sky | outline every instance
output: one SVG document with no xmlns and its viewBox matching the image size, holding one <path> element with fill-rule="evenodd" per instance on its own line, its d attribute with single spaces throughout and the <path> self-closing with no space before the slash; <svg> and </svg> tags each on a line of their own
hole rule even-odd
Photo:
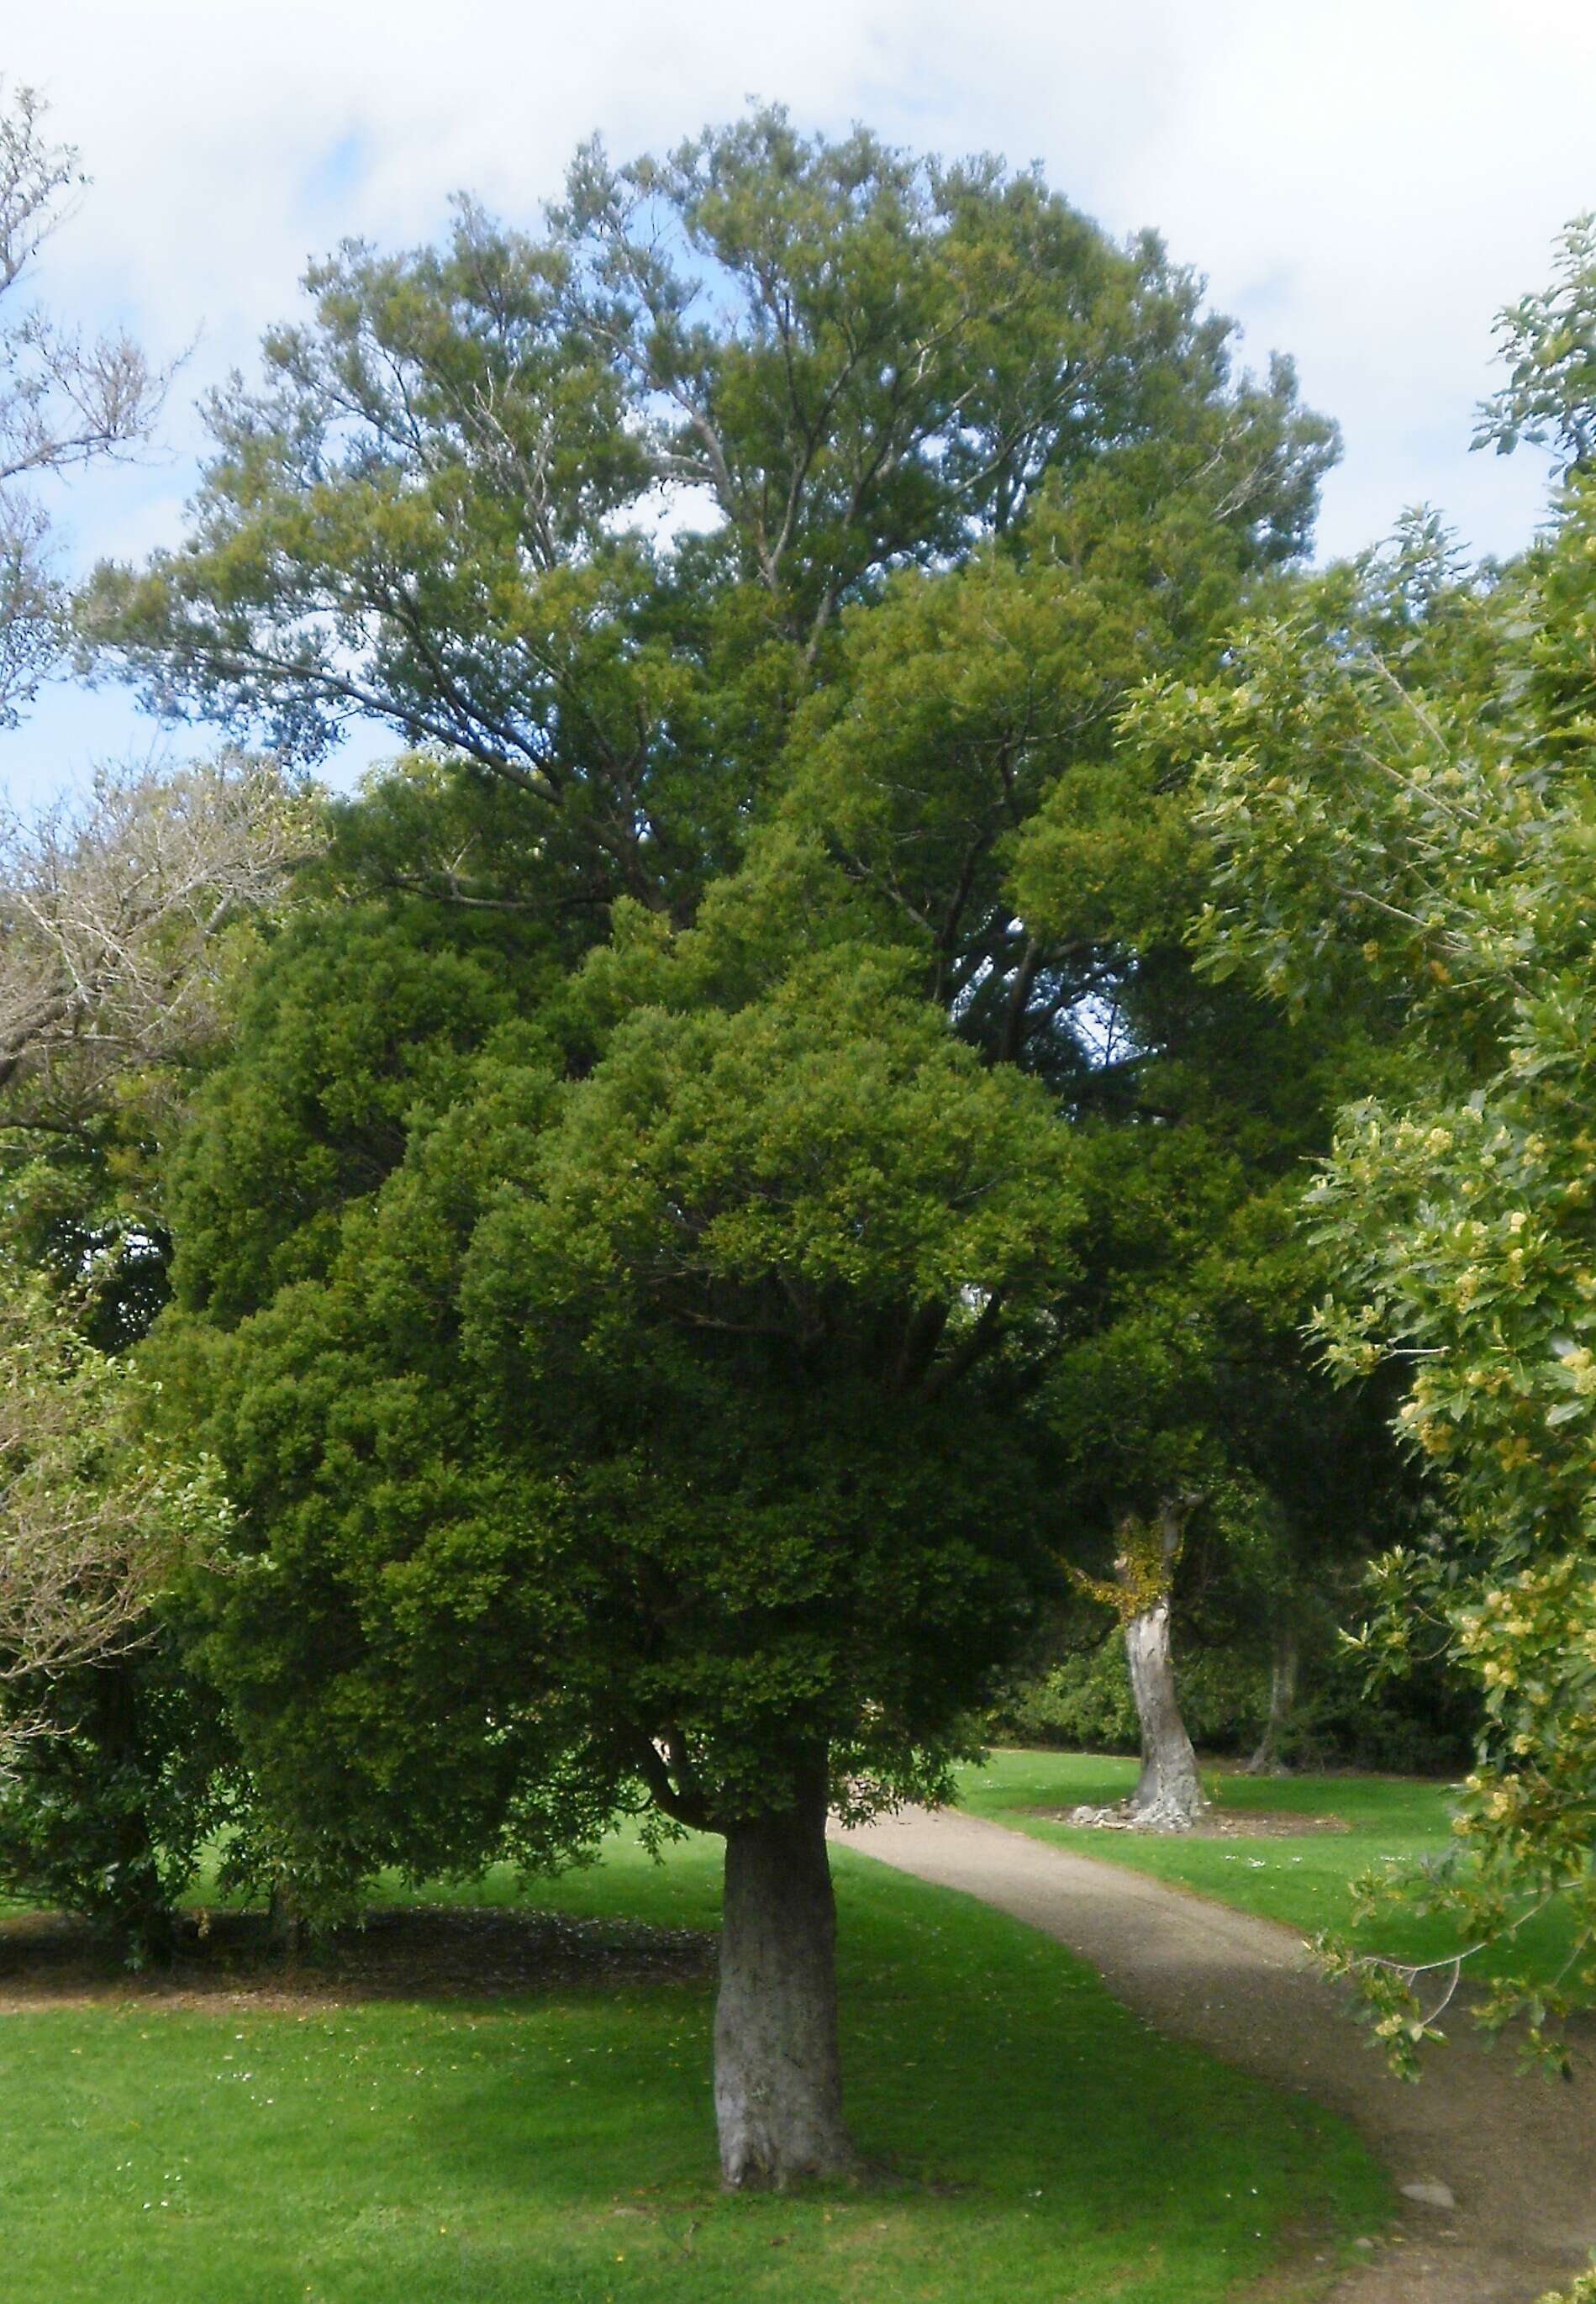
<svg viewBox="0 0 1596 2304">
<path fill-rule="evenodd" d="M 1242 323 L 1244 359 L 1262 368 L 1272 349 L 1296 358 L 1305 398 L 1341 424 L 1346 455 L 1325 491 L 1319 550 L 1326 557 L 1378 540 L 1408 504 L 1438 504 L 1475 552 L 1509 553 L 1526 542 L 1545 505 L 1545 462 L 1469 453 L 1474 403 L 1493 386 L 1491 321 L 1504 304 L 1545 282 L 1558 226 L 1596 201 L 1596 0 L 815 0 L 776 9 L 752 0 L 453 0 L 449 7 L 392 0 L 57 0 L 50 10 L 0 0 L 0 73 L 47 97 L 54 134 L 77 146 L 91 182 L 39 268 L 35 289 L 61 318 L 130 327 L 156 358 L 186 352 L 154 454 L 140 465 L 61 482 L 49 499 L 75 567 L 177 542 L 204 444 L 196 400 L 235 367 L 249 374 L 261 330 L 295 313 L 303 264 L 348 235 L 409 246 L 438 233 L 451 193 L 468 189 L 508 220 L 533 223 L 578 140 L 597 130 L 617 159 L 667 146 L 756 98 L 786 102 L 800 126 L 836 132 L 860 120 L 896 142 L 950 154 L 993 149 L 1029 165 L 1117 237 L 1151 224 L 1209 281 L 1211 302 Z M 191 757 L 208 738 L 141 720 L 123 690 L 49 690 L 20 731 L 0 733 L 0 792 L 28 807 L 85 779 L 99 758 Z M 339 781 L 393 746 L 375 733 L 345 748 Z"/>
</svg>

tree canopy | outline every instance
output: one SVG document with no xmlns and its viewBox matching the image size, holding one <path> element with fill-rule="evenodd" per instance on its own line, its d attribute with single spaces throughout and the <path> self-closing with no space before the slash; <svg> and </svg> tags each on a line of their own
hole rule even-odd
<svg viewBox="0 0 1596 2304">
<path fill-rule="evenodd" d="M 1333 434 L 1298 407 L 1288 366 L 1260 382 L 1233 374 L 1229 325 L 1202 312 L 1198 285 L 1150 237 L 1121 250 L 1038 181 L 986 162 L 956 169 L 895 152 L 867 135 L 806 140 L 774 110 L 620 171 L 588 148 L 538 238 L 498 226 L 468 202 L 446 246 L 391 258 L 353 243 L 308 275 L 315 318 L 267 337 L 262 385 L 237 385 L 209 404 L 215 444 L 187 545 L 139 572 L 105 570 L 87 608 L 90 633 L 165 705 L 193 705 L 312 760 L 356 713 L 514 785 L 573 906 L 628 895 L 680 916 L 735 851 L 786 740 L 793 707 L 823 676 L 840 609 L 874 597 L 893 569 L 960 563 L 980 540 L 1010 534 L 1045 487 L 1110 467 L 1146 500 L 1172 487 L 1200 502 L 1244 563 L 1272 563 L 1302 547 Z"/>
</svg>

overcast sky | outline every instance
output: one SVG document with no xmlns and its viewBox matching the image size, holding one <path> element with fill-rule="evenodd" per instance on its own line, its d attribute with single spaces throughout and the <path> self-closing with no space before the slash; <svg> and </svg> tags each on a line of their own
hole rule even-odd
<svg viewBox="0 0 1596 2304">
<path fill-rule="evenodd" d="M 348 233 L 408 244 L 437 231 L 451 191 L 469 188 L 508 218 L 532 221 L 578 138 L 597 128 L 618 157 L 667 144 L 758 97 L 785 101 L 802 125 L 835 131 L 858 119 L 904 144 L 1041 161 L 1051 183 L 1118 236 L 1150 224 L 1210 280 L 1212 301 L 1241 320 L 1250 361 L 1282 349 L 1297 358 L 1305 396 L 1343 426 L 1346 455 L 1324 497 L 1321 552 L 1343 553 L 1383 535 L 1406 504 L 1437 503 L 1477 551 L 1511 552 L 1527 539 L 1544 504 L 1545 468 L 1531 451 L 1508 460 L 1468 453 L 1474 403 L 1491 386 L 1490 321 L 1503 303 L 1544 281 L 1553 233 L 1596 198 L 1596 0 L 812 0 L 780 10 L 746 0 L 453 0 L 450 6 L 388 0 L 57 0 L 51 10 L 0 0 L 0 72 L 41 89 L 93 179 L 76 218 L 52 245 L 38 286 L 63 318 L 128 324 L 157 356 L 195 343 L 169 413 L 159 462 L 62 487 L 54 500 L 78 564 L 177 540 L 199 440 L 191 403 L 208 381 L 250 362 L 260 329 L 293 310 L 303 262 Z M 161 738 L 115 695 L 55 690 L 19 733 L 0 735 L 0 787 L 26 801 L 81 777 L 95 757 L 161 746 L 190 752 L 202 737 Z"/>
</svg>

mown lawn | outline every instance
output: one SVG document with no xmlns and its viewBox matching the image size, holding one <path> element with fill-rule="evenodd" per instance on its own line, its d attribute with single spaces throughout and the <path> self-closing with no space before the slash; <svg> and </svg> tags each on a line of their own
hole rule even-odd
<svg viewBox="0 0 1596 2304">
<path fill-rule="evenodd" d="M 708 1980 L 614 1991 L 576 1986 L 486 2003 L 163 2006 L 142 1999 L 0 2018 L 0 2195 L 8 2304 L 1220 2304 L 1290 2254 L 1321 2279 L 1388 2211 L 1386 2181 L 1350 2130 L 1299 2097 L 1276 2095 L 1199 2054 L 1159 2041 L 1060 1949 L 1001 1916 L 846 1855 L 840 1858 L 848 2074 L 856 2133 L 897 2173 L 874 2187 L 790 2199 L 725 2199 L 715 2190 L 708 2094 Z M 712 1927 L 717 1903 L 713 1848 L 697 1842 L 656 1868 L 629 1845 L 539 1896 L 569 1913 Z"/>
<path fill-rule="evenodd" d="M 1202 1780 L 1221 1813 L 1237 1819 L 1269 1811 L 1338 1817 L 1352 1828 L 1284 1838 L 1134 1834 L 1071 1827 L 1034 1811 L 1110 1803 L 1128 1795 L 1136 1777 L 1136 1761 L 1110 1756 L 1005 1750 L 961 1775 L 958 1800 L 971 1811 L 1087 1854 L 1130 1867 L 1283 1924 L 1306 1936 L 1350 1927 L 1353 1880 L 1442 1853 L 1450 1844 L 1451 1794 L 1445 1784 L 1420 1779 L 1355 1775 L 1254 1778 L 1204 1766 Z M 1407 1916 L 1391 1909 L 1359 1932 L 1361 1942 L 1402 1959 L 1423 1960 L 1451 1955 L 1459 1944 L 1448 1923 Z M 1553 1912 L 1533 1922 L 1520 1936 L 1512 1955 L 1550 1975 L 1566 1956 L 1568 1932 Z M 1492 1972 L 1490 1954 L 1470 1963 L 1481 1978 Z"/>
</svg>

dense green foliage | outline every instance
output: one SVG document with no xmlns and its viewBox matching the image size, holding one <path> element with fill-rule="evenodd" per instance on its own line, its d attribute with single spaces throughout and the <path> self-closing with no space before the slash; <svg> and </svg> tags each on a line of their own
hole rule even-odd
<svg viewBox="0 0 1596 2304">
<path fill-rule="evenodd" d="M 84 629 L 153 691 L 316 758 L 356 708 L 425 749 L 339 814 L 332 856 L 242 999 L 232 1051 L 203 1096 L 171 1190 L 179 1303 L 157 1345 L 169 1412 L 217 1451 L 240 1513 L 234 1560 L 206 1589 L 205 1667 L 224 1692 L 268 1810 L 261 1859 L 325 1885 L 391 1859 L 423 1868 L 577 1851 L 617 1811 L 649 1804 L 670 1824 L 783 1813 L 819 1768 L 845 1808 L 929 1789 L 1074 1547 L 1172 1479 L 1222 1472 L 1222 1529 L 1292 1521 L 1325 1472 L 1302 1464 L 1310 1376 L 1299 1358 L 1265 1399 L 1254 1336 L 1215 1375 L 1264 1269 L 1263 1334 L 1289 1356 L 1304 1281 L 1276 1203 L 1303 1148 L 1326 1140 L 1333 1069 L 1283 1064 L 1258 1002 L 1198 987 L 1178 942 L 1199 881 L 1186 809 L 1114 722 L 1149 676 L 1212 671 L 1225 622 L 1302 548 L 1332 438 L 1279 362 L 1262 382 L 1233 372 L 1229 332 L 1151 238 L 1120 250 L 1032 176 L 799 138 L 772 112 L 620 172 L 588 149 L 538 240 L 462 208 L 448 246 L 390 259 L 350 248 L 312 275 L 313 318 L 267 340 L 266 380 L 213 403 L 214 453 L 185 549 L 96 580 Z"/>
<path fill-rule="evenodd" d="M 1141 1732 L 1127 1676 L 1122 1638 L 1117 1630 L 1094 1646 L 1072 1652 L 1003 1688 L 988 1718 L 988 1732 L 995 1741 L 1078 1752 L 1135 1753 Z M 1198 1648 L 1181 1662 L 1178 1681 L 1182 1715 L 1194 1742 L 1204 1750 L 1237 1751 L 1256 1741 L 1267 1707 L 1267 1671 L 1256 1658 Z"/>
<path fill-rule="evenodd" d="M 1239 634 L 1224 679 L 1151 707 L 1161 739 L 1201 766 L 1222 891 L 1209 928 L 1215 966 L 1246 970 L 1301 1011 L 1329 1001 L 1364 1011 L 1391 1046 L 1381 1097 L 1348 1112 L 1313 1205 L 1336 1275 L 1319 1323 L 1332 1360 L 1348 1376 L 1394 1365 L 1406 1385 L 1398 1421 L 1459 1521 L 1456 1539 L 1395 1552 L 1385 1563 L 1386 1606 L 1370 1635 L 1370 1653 L 1389 1658 L 1446 1643 L 1478 1673 L 1487 1728 L 1457 1834 L 1469 1863 L 1423 1885 L 1468 1934 L 1493 1937 L 1556 1894 L 1579 1920 L 1570 1965 L 1553 1993 L 1502 1986 L 1491 2020 L 1527 2008 L 1533 2029 L 1596 1988 L 1596 1785 L 1591 1601 L 1596 1260 L 1591 1200 L 1592 1052 L 1596 1041 L 1590 943 L 1593 799 L 1590 714 L 1595 507 L 1581 462 L 1591 353 L 1592 267 L 1588 233 L 1567 235 L 1558 287 L 1509 316 L 1518 377 L 1487 427 L 1507 446 L 1523 428 L 1550 428 L 1570 464 L 1551 529 L 1522 564 L 1500 574 L 1460 571 L 1433 527 L 1413 529 L 1400 555 L 1309 589 L 1294 614 Z M 1364 1969 L 1399 2047 L 1423 2027 L 1399 1974 Z"/>
<path fill-rule="evenodd" d="M 0 1879 L 8 1893 L 26 1902 L 83 1915 L 97 1925 L 120 1956 L 135 1967 L 165 1957 L 172 1945 L 174 1909 L 195 1876 L 209 1835 L 229 1813 L 232 1750 L 215 1689 L 186 1664 L 178 1631 L 157 1604 L 148 1612 L 139 1647 L 67 1673 L 23 1682 L 14 1694 L 31 1706 L 36 1732 L 15 1751 L 0 1785 Z"/>
<path fill-rule="evenodd" d="M 779 978 L 764 997 L 717 1011 L 703 989 L 716 936 L 707 927 L 671 954 L 647 937 L 638 962 L 654 981 L 680 973 L 680 997 L 633 1005 L 577 1081 L 521 1027 L 494 1034 L 475 1063 L 449 1059 L 447 1109 L 422 1126 L 424 1084 L 407 1071 L 397 1091 L 411 1100 L 406 1157 L 383 1186 L 328 1225 L 314 1192 L 276 1261 L 245 1254 L 266 1303 L 236 1326 L 173 1327 L 162 1362 L 186 1396 L 215 1401 L 205 1429 L 226 1463 L 241 1518 L 238 1557 L 213 1589 L 211 1658 L 276 1798 L 342 1834 L 355 1868 L 391 1858 L 422 1866 L 468 1861 L 502 1837 L 532 1859 L 581 1843 L 638 1782 L 686 1821 L 722 1820 L 774 1798 L 802 1753 L 831 1747 L 840 1783 L 905 1784 L 1025 1614 L 1036 1512 L 1018 1485 L 1003 1522 L 984 1529 L 979 1391 L 966 1397 L 957 1434 L 939 1402 L 980 1323 L 965 1290 L 1024 1302 L 1052 1275 L 1078 1221 L 1059 1134 L 1032 1085 L 984 1072 L 874 953 L 839 949 Z M 327 996 L 331 936 L 317 937 L 318 1002 L 263 1005 L 263 1046 L 245 1030 L 196 1146 L 177 1278 L 210 1274 L 201 1198 L 246 1173 L 289 1098 L 303 1018 L 350 1024 Z M 350 978 L 393 1032 L 393 979 L 370 972 L 356 918 Z M 424 1049 L 413 1010 L 389 1048 Z M 617 951 L 602 980 L 612 995 L 628 956 Z M 426 983 L 459 987 L 453 957 Z M 917 1308 L 952 1305 L 934 1334 Z"/>
</svg>

